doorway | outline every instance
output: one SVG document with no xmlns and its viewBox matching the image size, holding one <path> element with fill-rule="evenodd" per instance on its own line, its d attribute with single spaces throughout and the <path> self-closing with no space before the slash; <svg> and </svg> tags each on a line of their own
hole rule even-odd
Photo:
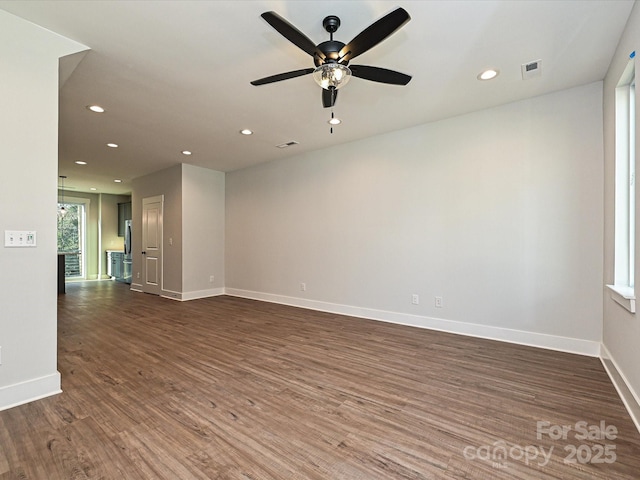
<svg viewBox="0 0 640 480">
<path fill-rule="evenodd" d="M 143 292 L 160 295 L 162 290 L 162 249 L 163 227 L 163 207 L 164 195 L 143 198 L 142 221 L 142 265 L 143 277 L 142 288 Z"/>
</svg>

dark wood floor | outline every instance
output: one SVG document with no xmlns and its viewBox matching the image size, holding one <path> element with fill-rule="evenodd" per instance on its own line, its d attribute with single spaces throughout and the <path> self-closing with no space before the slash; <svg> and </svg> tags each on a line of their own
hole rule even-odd
<svg viewBox="0 0 640 480">
<path fill-rule="evenodd" d="M 59 297 L 59 363 L 64 393 L 0 413 L 0 479 L 351 479 L 640 479 L 640 438 L 598 359 L 352 318 L 230 297 L 219 297 L 182 303 L 129 291 L 126 285 L 110 282 L 67 285 L 67 294 Z M 617 428 L 615 438 L 580 439 L 575 423 L 583 421 L 595 435 L 603 424 Z M 552 434 L 561 424 L 573 427 L 566 437 L 554 440 L 545 432 L 537 436 L 537 422 L 547 422 Z"/>
</svg>

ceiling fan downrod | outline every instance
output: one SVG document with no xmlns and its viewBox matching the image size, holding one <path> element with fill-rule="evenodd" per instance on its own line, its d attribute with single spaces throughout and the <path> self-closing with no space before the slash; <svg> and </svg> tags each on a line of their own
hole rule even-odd
<svg viewBox="0 0 640 480">
<path fill-rule="evenodd" d="M 326 31 L 330 34 L 330 41 L 333 41 L 333 34 L 337 31 L 340 26 L 340 18 L 334 15 L 331 15 L 324 18 L 323 22 L 323 26 Z"/>
</svg>

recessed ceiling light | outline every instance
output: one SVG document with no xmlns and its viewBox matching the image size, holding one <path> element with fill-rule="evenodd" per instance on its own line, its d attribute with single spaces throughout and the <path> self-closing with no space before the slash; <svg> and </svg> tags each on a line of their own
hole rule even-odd
<svg viewBox="0 0 640 480">
<path fill-rule="evenodd" d="M 489 80 L 494 78 L 499 74 L 499 70 L 495 69 L 487 69 L 479 74 L 477 77 L 480 80 Z"/>
<path fill-rule="evenodd" d="M 106 112 L 104 111 L 106 110 L 102 107 L 98 105 L 89 105 L 91 106 L 87 106 L 86 108 L 93 112 L 100 113 Z"/>
<path fill-rule="evenodd" d="M 341 123 L 341 120 L 338 118 L 334 117 L 329 120 L 328 123 L 332 125 L 337 125 Z"/>
<path fill-rule="evenodd" d="M 97 191 L 97 188 L 93 187 L 91 187 L 90 190 L 93 191 Z"/>
<path fill-rule="evenodd" d="M 253 133 L 253 131 L 248 129 L 244 129 L 239 132 L 243 135 L 252 135 Z"/>
<path fill-rule="evenodd" d="M 187 150 L 184 150 L 181 152 L 182 154 L 187 156 L 192 155 L 192 152 Z"/>
<path fill-rule="evenodd" d="M 76 164 L 81 165 L 87 165 L 87 162 L 83 161 L 75 161 Z"/>
<path fill-rule="evenodd" d="M 122 183 L 122 180 L 120 179 L 114 179 L 114 182 L 117 183 Z"/>
<path fill-rule="evenodd" d="M 118 144 L 112 143 L 107 143 L 107 146 L 111 148 L 118 148 Z"/>
</svg>

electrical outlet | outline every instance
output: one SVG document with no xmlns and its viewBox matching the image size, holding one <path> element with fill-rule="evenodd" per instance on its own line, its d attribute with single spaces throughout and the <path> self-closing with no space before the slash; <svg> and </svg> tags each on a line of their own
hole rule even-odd
<svg viewBox="0 0 640 480">
<path fill-rule="evenodd" d="M 306 283 L 302 282 L 300 284 L 300 290 L 302 291 L 306 291 Z"/>
<path fill-rule="evenodd" d="M 214 279 L 215 279 L 214 275 L 211 275 L 209 278 L 209 282 L 212 283 L 214 283 Z"/>
<path fill-rule="evenodd" d="M 419 295 L 417 294 L 413 294 L 412 297 L 411 303 L 415 305 L 418 305 L 419 303 Z"/>
<path fill-rule="evenodd" d="M 443 306 L 443 298 L 439 296 L 436 296 L 435 299 L 435 307 L 438 308 L 442 308 Z"/>
<path fill-rule="evenodd" d="M 140 279 L 140 272 L 137 272 L 137 279 Z"/>
</svg>

